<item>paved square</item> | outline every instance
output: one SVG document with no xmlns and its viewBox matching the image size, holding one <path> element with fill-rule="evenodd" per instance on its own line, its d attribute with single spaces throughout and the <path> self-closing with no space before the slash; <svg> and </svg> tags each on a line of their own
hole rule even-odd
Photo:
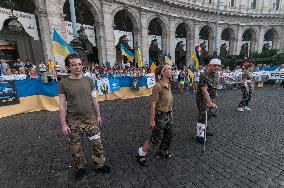
<svg viewBox="0 0 284 188">
<path fill-rule="evenodd" d="M 171 187 L 175 188 L 182 187 L 207 187 L 211 188 L 218 187 L 284 187 L 284 89 L 265 88 L 256 90 L 252 102 L 252 111 L 247 113 L 236 111 L 236 107 L 240 100 L 241 90 L 219 91 L 217 117 L 210 121 L 211 129 L 216 135 L 208 139 L 207 152 L 203 152 L 203 146 L 197 143 L 194 138 L 197 112 L 194 94 L 174 94 L 175 99 L 174 108 L 174 138 L 172 144 L 173 159 L 163 160 L 155 158 L 155 147 L 149 157 L 149 166 L 145 168 L 140 167 L 136 162 L 135 153 L 141 143 L 151 135 L 148 127 L 150 98 L 146 97 L 128 100 L 105 101 L 100 103 L 104 123 L 101 130 L 108 163 L 112 168 L 112 174 L 104 175 L 93 172 L 89 152 L 88 156 L 88 169 L 89 175 L 79 182 L 73 181 L 73 170 L 70 166 L 71 159 L 66 140 L 61 133 L 58 112 L 36 112 L 0 119 L 0 187 L 125 187 L 146 188 Z"/>
</svg>

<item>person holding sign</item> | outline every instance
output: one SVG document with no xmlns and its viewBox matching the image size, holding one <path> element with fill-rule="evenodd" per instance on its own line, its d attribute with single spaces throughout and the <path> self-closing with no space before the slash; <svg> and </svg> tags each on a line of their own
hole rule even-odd
<svg viewBox="0 0 284 188">
<path fill-rule="evenodd" d="M 170 79 L 172 78 L 172 74 L 171 65 L 166 64 L 161 66 L 157 69 L 157 74 L 161 76 L 161 79 L 157 82 L 152 91 L 150 113 L 150 128 L 152 129 L 152 133 L 149 139 L 147 139 L 144 143 L 138 150 L 137 158 L 140 165 L 143 166 L 149 165 L 145 157 L 151 147 L 160 143 L 160 146 L 157 155 L 164 158 L 170 158 L 171 154 L 169 153 L 169 149 L 171 144 L 172 138 L 172 125 L 173 127 L 172 118 L 173 120 L 172 114 L 173 98 L 171 90 Z"/>
<path fill-rule="evenodd" d="M 82 75 L 82 62 L 79 56 L 75 54 L 70 54 L 65 59 L 65 65 L 71 73 L 69 77 L 62 79 L 59 83 L 58 89 L 60 105 L 61 128 L 64 135 L 68 136 L 69 144 L 74 161 L 74 165 L 76 169 L 76 174 L 75 176 L 76 180 L 80 180 L 85 175 L 86 167 L 86 161 L 83 146 L 83 137 L 86 137 L 90 141 L 90 145 L 92 149 L 92 160 L 95 166 L 95 170 L 99 172 L 109 173 L 111 168 L 105 165 L 105 159 L 100 132 L 100 127 L 102 123 L 99 106 L 96 96 L 96 92 L 93 80 L 90 78 Z"/>
<path fill-rule="evenodd" d="M 252 110 L 248 107 L 251 100 L 253 91 L 253 87 L 254 83 L 253 82 L 252 73 L 251 73 L 254 67 L 254 64 L 250 63 L 244 66 L 242 77 L 242 84 L 241 89 L 243 94 L 242 99 L 238 106 L 237 110 L 241 112 L 244 112 L 245 110 L 249 111 Z"/>
</svg>

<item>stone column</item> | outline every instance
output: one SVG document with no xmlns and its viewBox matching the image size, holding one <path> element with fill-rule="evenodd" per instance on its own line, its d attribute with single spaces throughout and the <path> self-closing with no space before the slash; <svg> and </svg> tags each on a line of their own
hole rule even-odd
<svg viewBox="0 0 284 188">
<path fill-rule="evenodd" d="M 149 62 L 149 49 L 148 34 L 148 30 L 147 13 L 145 12 L 141 12 L 141 30 L 139 32 L 141 36 L 141 53 L 144 66 L 146 63 L 148 66 Z"/>
<path fill-rule="evenodd" d="M 106 56 L 106 60 L 110 62 L 112 66 L 115 63 L 116 59 L 115 39 L 114 37 L 113 18 L 112 12 L 113 6 L 112 8 L 112 3 L 107 1 L 103 1 L 103 6 L 104 20 L 104 24 L 105 44 Z M 107 61 L 103 62 L 105 64 L 106 62 Z"/>
<path fill-rule="evenodd" d="M 103 23 L 100 23 L 95 26 L 96 34 L 97 44 L 96 44 L 98 49 L 99 63 L 100 65 L 104 64 L 102 63 L 107 61 L 106 53 L 105 40 L 104 26 Z"/>
<path fill-rule="evenodd" d="M 256 37 L 256 47 L 257 45 L 256 52 L 257 50 L 260 54 L 262 51 L 262 50 L 264 43 L 265 28 L 266 27 L 262 26 L 261 25 L 259 35 L 260 36 Z"/>
<path fill-rule="evenodd" d="M 194 42 L 193 42 L 194 40 L 193 35 L 191 32 L 190 34 L 188 30 L 187 32 L 186 41 L 186 66 L 189 66 L 191 64 L 192 60 L 192 53 L 194 48 L 193 45 L 194 47 Z"/>
<path fill-rule="evenodd" d="M 170 18 L 169 27 L 170 27 L 169 32 L 169 52 L 172 58 L 173 59 L 171 60 L 174 64 L 175 60 L 175 53 L 176 43 L 175 32 L 176 34 L 175 22 L 174 18 Z"/>
<path fill-rule="evenodd" d="M 216 46 L 217 44 L 216 48 L 214 45 L 214 50 L 212 51 L 217 50 L 218 55 L 220 52 L 221 40 L 222 30 L 222 26 L 219 25 L 218 28 L 218 32 L 216 37 L 217 37 L 216 41 L 217 39 Z M 216 30 L 215 32 L 217 32 Z M 214 39 L 215 41 L 215 38 Z"/>
<path fill-rule="evenodd" d="M 235 50 L 235 55 L 239 55 L 241 49 L 242 43 L 242 41 L 243 29 L 239 27 L 238 30 L 237 36 L 237 40 Z"/>
<path fill-rule="evenodd" d="M 41 39 L 40 38 L 41 42 L 44 56 L 44 62 L 47 62 L 49 58 L 50 59 L 53 59 L 52 41 L 52 38 L 49 23 L 46 10 L 42 9 L 37 9 L 35 12 L 35 13 L 37 17 L 39 27 L 39 31 Z"/>
</svg>

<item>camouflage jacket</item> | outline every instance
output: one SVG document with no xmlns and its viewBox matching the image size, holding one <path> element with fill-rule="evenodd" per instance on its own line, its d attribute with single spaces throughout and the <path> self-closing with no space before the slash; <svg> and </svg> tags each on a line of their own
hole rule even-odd
<svg viewBox="0 0 284 188">
<path fill-rule="evenodd" d="M 212 73 L 204 72 L 200 74 L 200 79 L 197 92 L 197 98 L 203 100 L 204 97 L 201 90 L 201 87 L 207 87 L 210 98 L 214 100 L 214 99 L 216 96 L 218 81 L 218 74 L 216 73 Z"/>
</svg>

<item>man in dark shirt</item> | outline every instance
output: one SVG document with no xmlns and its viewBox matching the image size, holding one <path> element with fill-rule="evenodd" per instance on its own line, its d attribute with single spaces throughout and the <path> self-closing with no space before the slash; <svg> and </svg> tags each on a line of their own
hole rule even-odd
<svg viewBox="0 0 284 188">
<path fill-rule="evenodd" d="M 204 72 L 200 75 L 200 79 L 197 91 L 197 96 L 196 96 L 198 111 L 198 120 L 196 128 L 197 134 L 196 132 L 196 137 L 199 142 L 204 143 L 204 137 L 206 125 L 205 126 L 206 120 L 206 112 L 208 108 L 212 109 L 217 107 L 214 100 L 216 96 L 218 81 L 218 74 L 216 74 L 219 69 L 221 65 L 221 61 L 218 59 L 213 58 L 210 62 L 207 67 L 206 71 Z"/>
<path fill-rule="evenodd" d="M 59 83 L 58 89 L 60 105 L 60 110 L 61 126 L 63 134 L 68 136 L 69 143 L 72 154 L 74 160 L 74 164 L 77 169 L 75 179 L 80 180 L 85 175 L 86 161 L 83 146 L 82 137 L 87 137 L 90 142 L 90 145 L 92 149 L 92 159 L 95 166 L 95 170 L 101 172 L 106 173 L 110 173 L 110 168 L 105 165 L 105 158 L 103 150 L 103 147 L 100 135 L 100 129 L 99 127 L 102 123 L 99 106 L 96 96 L 96 92 L 93 80 L 82 75 L 82 63 L 80 57 L 74 54 L 71 54 L 66 57 L 65 62 L 66 67 L 71 71 L 70 76 L 61 80 Z"/>
</svg>

